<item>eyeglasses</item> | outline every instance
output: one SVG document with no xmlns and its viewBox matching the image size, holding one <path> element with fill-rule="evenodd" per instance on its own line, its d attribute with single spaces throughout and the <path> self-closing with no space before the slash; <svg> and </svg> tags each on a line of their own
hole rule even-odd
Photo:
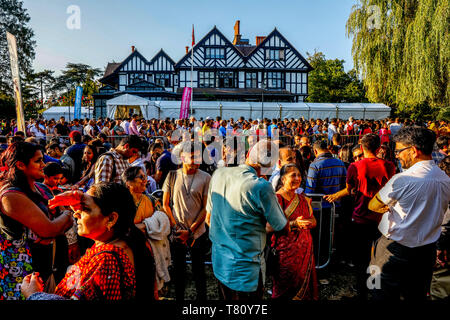
<svg viewBox="0 0 450 320">
<path fill-rule="evenodd" d="M 413 146 L 409 146 L 401 149 L 395 150 L 394 149 L 394 154 L 397 156 L 402 152 L 407 149 L 411 148 Z"/>
<path fill-rule="evenodd" d="M 354 155 L 353 159 L 356 160 L 363 157 L 363 154 L 359 154 L 355 156 Z"/>
</svg>

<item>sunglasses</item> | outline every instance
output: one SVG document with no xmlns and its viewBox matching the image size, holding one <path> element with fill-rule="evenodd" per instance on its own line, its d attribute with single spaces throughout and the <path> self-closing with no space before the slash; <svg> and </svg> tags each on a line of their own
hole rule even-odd
<svg viewBox="0 0 450 320">
<path fill-rule="evenodd" d="M 410 146 L 400 149 L 394 150 L 394 154 L 397 156 L 402 152 L 407 149 L 412 148 L 412 146 Z"/>
<path fill-rule="evenodd" d="M 353 157 L 354 160 L 361 158 L 363 158 L 363 154 L 360 154 Z"/>
</svg>

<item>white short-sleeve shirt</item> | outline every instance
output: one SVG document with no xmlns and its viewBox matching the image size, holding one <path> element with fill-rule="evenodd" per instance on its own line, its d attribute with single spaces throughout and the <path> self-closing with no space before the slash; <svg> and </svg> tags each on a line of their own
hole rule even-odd
<svg viewBox="0 0 450 320">
<path fill-rule="evenodd" d="M 427 161 L 420 161 L 401 173 L 394 175 L 379 192 L 380 199 L 389 206 L 389 211 L 384 214 L 379 226 L 380 232 L 385 236 L 407 247 L 417 247 L 432 243 L 438 240 L 441 232 L 441 225 L 450 200 L 450 178 L 440 168 L 436 166 L 433 160 Z"/>
</svg>

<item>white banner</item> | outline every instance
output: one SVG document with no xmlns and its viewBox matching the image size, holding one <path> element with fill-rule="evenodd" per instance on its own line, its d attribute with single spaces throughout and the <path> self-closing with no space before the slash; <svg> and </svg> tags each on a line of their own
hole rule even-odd
<svg viewBox="0 0 450 320">
<path fill-rule="evenodd" d="M 26 131 L 24 118 L 22 97 L 21 92 L 21 87 L 19 67 L 16 40 L 15 36 L 8 32 L 6 32 L 10 58 L 12 77 L 14 88 L 14 92 L 16 104 L 17 124 L 18 131 L 23 131 L 26 136 Z"/>
</svg>

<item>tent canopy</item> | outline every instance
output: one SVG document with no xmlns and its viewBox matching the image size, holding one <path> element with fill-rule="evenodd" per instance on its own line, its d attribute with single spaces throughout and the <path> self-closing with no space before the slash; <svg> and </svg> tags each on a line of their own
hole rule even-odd
<svg viewBox="0 0 450 320">
<path fill-rule="evenodd" d="M 139 106 L 144 118 L 148 120 L 148 108 L 150 101 L 147 99 L 138 96 L 136 95 L 124 94 L 111 99 L 107 100 L 106 104 L 107 106 L 107 116 L 112 119 L 116 118 L 115 117 L 116 111 L 118 106 Z"/>
<path fill-rule="evenodd" d="M 192 115 L 198 119 L 201 118 L 221 116 L 222 120 L 232 118 L 237 119 L 242 116 L 246 118 L 259 119 L 264 117 L 272 119 L 275 118 L 293 118 L 297 119 L 303 117 L 306 119 L 329 118 L 333 118 L 348 119 L 351 115 L 356 119 L 372 119 L 377 120 L 384 119 L 390 116 L 391 108 L 383 104 L 359 103 L 310 103 L 298 102 L 300 103 L 250 102 L 208 101 L 192 101 Z M 166 117 L 178 119 L 179 116 L 181 101 L 150 101 L 148 118 L 166 118 Z M 157 113 L 151 110 L 155 110 L 158 109 Z"/>
</svg>

